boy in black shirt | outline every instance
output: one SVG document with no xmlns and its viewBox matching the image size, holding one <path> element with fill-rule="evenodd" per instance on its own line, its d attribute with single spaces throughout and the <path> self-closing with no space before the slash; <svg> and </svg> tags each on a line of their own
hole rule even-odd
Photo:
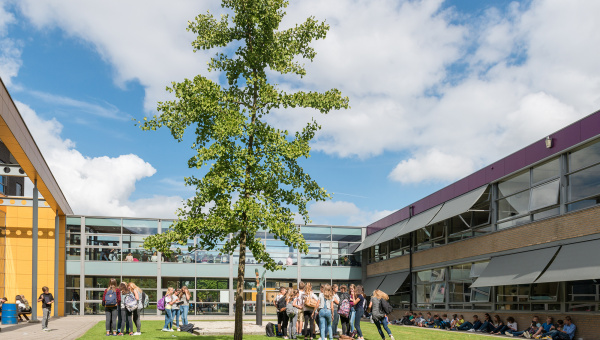
<svg viewBox="0 0 600 340">
<path fill-rule="evenodd" d="M 42 330 L 45 331 L 49 331 L 48 326 L 48 321 L 50 316 L 51 310 L 51 306 L 54 301 L 54 299 L 52 295 L 49 291 L 48 287 L 44 286 L 43 288 L 42 286 L 42 292 L 43 292 L 39 297 L 37 301 L 42 303 L 43 317 L 42 326 Z"/>
</svg>

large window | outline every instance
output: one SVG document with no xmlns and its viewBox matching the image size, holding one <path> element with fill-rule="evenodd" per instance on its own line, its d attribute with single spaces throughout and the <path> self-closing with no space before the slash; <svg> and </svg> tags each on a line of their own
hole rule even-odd
<svg viewBox="0 0 600 340">
<path fill-rule="evenodd" d="M 498 229 L 502 229 L 559 214 L 560 170 L 560 162 L 558 157 L 522 172 L 498 183 L 497 217 L 498 221 Z"/>
<path fill-rule="evenodd" d="M 600 299 L 600 281 L 596 280 L 584 280 L 582 281 L 573 281 L 567 283 L 567 295 L 566 299 L 567 303 L 567 311 L 574 312 L 595 312 L 599 311 Z"/>
<path fill-rule="evenodd" d="M 417 308 L 428 309 L 432 309 L 445 308 L 445 286 L 446 288 L 445 276 L 446 268 L 439 268 L 435 269 L 427 270 L 417 272 L 415 276 L 416 278 L 415 284 Z"/>
<path fill-rule="evenodd" d="M 592 206 L 600 203 L 600 140 L 596 142 L 586 145 L 568 154 L 568 173 L 567 180 L 568 184 L 567 197 L 567 207 L 568 211 L 576 210 Z"/>
<path fill-rule="evenodd" d="M 558 299 L 558 293 L 559 283 L 535 283 L 533 284 L 511 285 L 497 287 L 496 310 L 538 311 L 560 311 L 560 303 Z"/>
</svg>

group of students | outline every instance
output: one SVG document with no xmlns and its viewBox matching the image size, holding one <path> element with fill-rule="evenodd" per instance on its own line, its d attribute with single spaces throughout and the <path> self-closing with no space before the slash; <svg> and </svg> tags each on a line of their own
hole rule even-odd
<svg viewBox="0 0 600 340">
<path fill-rule="evenodd" d="M 115 278 L 109 280 L 109 284 L 103 293 L 102 304 L 105 308 L 106 324 L 106 335 L 121 336 L 125 334 L 134 335 L 141 335 L 141 326 L 140 313 L 144 306 L 144 293 L 134 282 L 121 282 L 118 286 Z M 133 323 L 136 327 L 136 333 L 133 332 Z"/>
<path fill-rule="evenodd" d="M 180 289 L 174 290 L 174 287 L 168 287 L 166 295 L 162 298 L 162 305 L 159 300 L 159 305 L 164 306 L 165 316 L 165 324 L 162 331 L 169 332 L 173 332 L 175 327 L 176 331 L 181 331 L 179 320 L 180 315 L 181 317 L 182 325 L 188 325 L 188 317 L 191 295 L 187 286 L 184 286 Z"/>
<path fill-rule="evenodd" d="M 299 334 L 312 340 L 316 336 L 315 323 L 318 325 L 320 334 L 322 339 L 331 339 L 341 336 L 356 337 L 357 340 L 364 340 L 360 324 L 366 310 L 372 309 L 372 318 L 382 338 L 385 339 L 382 326 L 392 340 L 395 340 L 388 326 L 388 318 L 381 308 L 382 301 L 390 299 L 387 294 L 379 290 L 375 290 L 368 307 L 366 305 L 366 298 L 362 285 L 332 285 L 326 284 L 321 286 L 319 297 L 313 292 L 311 283 L 305 283 L 301 281 L 297 289 L 281 287 L 279 295 L 275 299 L 275 304 L 277 308 L 278 326 L 284 336 L 284 339 L 296 339 Z M 341 321 L 342 334 L 338 334 L 338 325 Z"/>
<path fill-rule="evenodd" d="M 513 317 L 508 317 L 504 322 L 498 314 L 492 317 L 487 313 L 484 314 L 484 319 L 481 321 L 477 315 L 473 315 L 473 322 L 465 321 L 464 316 L 455 314 L 449 319 L 446 314 L 433 316 L 428 312 L 424 317 L 422 313 L 411 313 L 407 312 L 400 323 L 406 325 L 413 325 L 421 327 L 425 327 L 438 328 L 459 331 L 479 332 L 500 335 L 538 339 L 573 340 L 576 328 L 570 316 L 566 316 L 564 321 L 558 319 L 556 323 L 550 315 L 544 324 L 540 324 L 538 316 L 534 316 L 530 325 L 525 329 L 519 332 L 517 323 Z"/>
</svg>

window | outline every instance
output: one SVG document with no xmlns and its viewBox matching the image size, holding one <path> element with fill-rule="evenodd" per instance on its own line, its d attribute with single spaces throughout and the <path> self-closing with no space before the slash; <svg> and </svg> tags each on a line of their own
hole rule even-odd
<svg viewBox="0 0 600 340">
<path fill-rule="evenodd" d="M 559 205 L 560 182 L 559 178 L 560 174 L 560 162 L 558 157 L 557 157 L 513 176 L 498 183 L 497 217 L 498 221 L 498 229 L 503 229 L 536 220 L 556 215 L 559 213 L 558 203 Z"/>
<path fill-rule="evenodd" d="M 24 195 L 23 191 L 23 187 L 21 183 L 16 182 L 15 185 L 15 195 L 18 196 L 22 196 Z"/>
<path fill-rule="evenodd" d="M 497 310 L 504 310 L 537 311 L 560 311 L 560 304 L 558 301 L 558 290 L 559 284 L 555 282 L 553 283 L 541 283 L 501 286 L 497 287 Z"/>
<path fill-rule="evenodd" d="M 583 280 L 581 281 L 573 281 L 567 283 L 567 310 L 574 312 L 595 312 L 599 310 L 598 307 L 600 303 L 600 281 L 596 280 Z"/>
<path fill-rule="evenodd" d="M 568 187 L 567 190 L 568 211 L 572 211 L 589 207 L 600 203 L 600 163 L 600 140 L 593 143 L 586 145 L 568 154 L 568 166 L 569 172 L 567 178 Z"/>
</svg>

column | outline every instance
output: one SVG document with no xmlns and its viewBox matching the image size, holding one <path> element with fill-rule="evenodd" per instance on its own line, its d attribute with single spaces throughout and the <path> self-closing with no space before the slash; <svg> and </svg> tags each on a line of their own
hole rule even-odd
<svg viewBox="0 0 600 340">
<path fill-rule="evenodd" d="M 85 228 L 85 217 L 81 217 L 80 228 L 81 239 L 80 244 L 80 293 L 79 291 L 80 298 L 79 311 L 80 315 L 84 316 L 85 307 L 85 303 L 87 299 L 85 288 L 85 245 L 86 241 Z"/>
<path fill-rule="evenodd" d="M 37 287 L 38 265 L 38 200 L 37 179 L 34 179 L 33 198 L 32 230 L 32 299 L 31 308 L 32 306 L 31 322 L 37 322 L 37 297 L 39 296 Z"/>
<path fill-rule="evenodd" d="M 58 210 L 57 210 L 55 218 L 55 231 L 54 229 L 55 237 L 55 249 L 54 272 L 54 294 L 55 301 L 59 301 L 59 243 L 59 231 L 60 233 Z M 55 302 L 54 311 L 54 316 L 57 317 L 58 315 L 58 308 Z M 66 296 L 65 299 L 66 301 Z"/>
</svg>

